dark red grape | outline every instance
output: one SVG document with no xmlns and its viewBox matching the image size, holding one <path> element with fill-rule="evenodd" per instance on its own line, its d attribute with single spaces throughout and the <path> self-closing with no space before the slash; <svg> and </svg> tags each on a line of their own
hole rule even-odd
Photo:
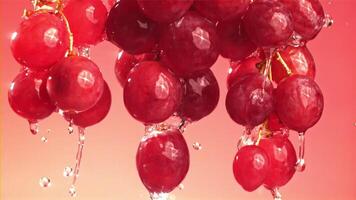
<svg viewBox="0 0 356 200">
<path fill-rule="evenodd" d="M 259 57 L 255 56 L 253 56 L 240 61 L 231 61 L 230 63 L 230 67 L 228 72 L 227 81 L 227 85 L 228 89 L 232 87 L 233 85 L 239 78 L 251 73 L 259 73 L 259 70 L 257 66 L 262 61 Z"/>
</svg>

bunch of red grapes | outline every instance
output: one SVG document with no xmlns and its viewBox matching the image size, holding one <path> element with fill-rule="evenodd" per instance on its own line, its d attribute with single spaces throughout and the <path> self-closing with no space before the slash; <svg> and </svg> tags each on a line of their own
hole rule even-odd
<svg viewBox="0 0 356 200">
<path fill-rule="evenodd" d="M 54 111 L 59 111 L 69 123 L 83 128 L 100 122 L 108 113 L 111 103 L 110 91 L 97 65 L 89 59 L 88 47 L 102 41 L 105 35 L 107 40 L 120 48 L 115 66 L 115 74 L 122 87 L 125 107 L 132 117 L 144 124 L 146 132 L 137 150 L 136 163 L 140 178 L 153 199 L 167 199 L 169 193 L 183 181 L 189 169 L 189 153 L 187 144 L 182 134 L 187 122 L 196 122 L 210 114 L 215 108 L 219 100 L 219 86 L 211 68 L 220 55 L 232 61 L 227 80 L 228 90 L 226 101 L 227 112 L 236 123 L 245 126 L 246 130 L 240 139 L 233 167 L 236 180 L 245 190 L 252 191 L 263 185 L 273 193 L 275 198 L 280 198 L 278 188 L 288 183 L 296 171 L 304 171 L 304 133 L 317 123 L 321 116 L 323 108 L 323 97 L 320 89 L 315 82 L 315 64 L 312 56 L 306 46 L 307 42 L 315 38 L 328 21 L 319 0 L 125 0 L 111 1 L 112 7 L 109 14 L 101 0 L 70 0 L 64 5 L 61 0 L 37 0 L 32 11 L 27 11 L 18 31 L 12 37 L 11 48 L 15 59 L 24 67 L 11 85 L 9 92 L 9 102 L 15 112 L 33 124 L 47 117 Z M 299 132 L 299 157 L 289 139 L 289 130 Z M 176 118 L 180 120 L 178 124 L 171 121 Z M 33 133 L 38 132 L 32 128 Z"/>
</svg>

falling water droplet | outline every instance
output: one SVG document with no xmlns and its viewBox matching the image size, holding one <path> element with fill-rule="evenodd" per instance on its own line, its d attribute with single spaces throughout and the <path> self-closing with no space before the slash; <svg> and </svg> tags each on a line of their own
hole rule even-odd
<svg viewBox="0 0 356 200">
<path fill-rule="evenodd" d="M 51 133 L 51 129 L 47 129 L 47 134 L 50 134 Z"/>
<path fill-rule="evenodd" d="M 39 126 L 37 121 L 29 121 L 30 132 L 34 135 L 38 134 L 39 132 Z"/>
<path fill-rule="evenodd" d="M 74 131 L 73 122 L 71 119 L 68 126 L 68 134 L 70 134 L 71 135 Z"/>
<path fill-rule="evenodd" d="M 304 157 L 305 151 L 305 134 L 306 133 L 303 132 L 299 133 L 298 140 L 299 145 L 298 160 L 296 164 L 296 169 L 298 172 L 302 172 L 304 171 L 306 166 L 305 163 Z"/>
<path fill-rule="evenodd" d="M 198 151 L 202 149 L 202 145 L 198 142 L 194 142 L 196 143 L 192 143 L 194 144 L 192 145 L 194 149 Z"/>
<path fill-rule="evenodd" d="M 272 195 L 274 199 L 275 200 L 282 200 L 282 196 L 281 193 L 280 193 L 278 188 L 275 188 L 271 190 Z"/>
<path fill-rule="evenodd" d="M 324 20 L 324 27 L 326 28 L 330 27 L 334 24 L 334 20 L 332 18 L 329 14 L 326 14 Z"/>
<path fill-rule="evenodd" d="M 151 200 L 167 200 L 171 199 L 168 197 L 170 197 L 169 193 L 150 193 L 150 196 Z"/>
<path fill-rule="evenodd" d="M 40 186 L 44 188 L 50 187 L 51 185 L 51 180 L 47 177 L 41 177 L 39 181 Z"/>
<path fill-rule="evenodd" d="M 69 195 L 72 197 L 76 197 L 77 195 L 77 191 L 75 186 L 73 185 L 71 185 L 69 189 Z"/>
<path fill-rule="evenodd" d="M 73 169 L 70 167 L 65 167 L 63 172 L 63 176 L 66 177 L 74 176 L 73 175 Z"/>
<path fill-rule="evenodd" d="M 42 136 L 41 138 L 41 142 L 46 143 L 48 142 L 48 139 L 46 137 Z"/>
<path fill-rule="evenodd" d="M 180 184 L 179 184 L 178 188 L 179 190 L 183 190 L 184 189 L 184 185 L 182 183 Z"/>
</svg>

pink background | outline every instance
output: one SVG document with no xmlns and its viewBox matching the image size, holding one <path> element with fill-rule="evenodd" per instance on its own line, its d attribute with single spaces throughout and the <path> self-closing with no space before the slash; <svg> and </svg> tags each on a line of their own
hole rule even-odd
<svg viewBox="0 0 356 200">
<path fill-rule="evenodd" d="M 356 33 L 355 0 L 336 0 L 332 1 L 322 0 L 326 11 L 333 16 L 335 23 L 332 28 L 323 30 L 319 37 L 308 44 L 317 64 L 317 81 L 324 92 L 325 100 L 325 108 L 323 116 L 319 123 L 307 133 L 307 145 L 306 154 L 307 168 L 305 173 L 297 173 L 289 184 L 281 190 L 287 200 L 313 199 L 334 200 L 349 200 L 356 199 L 356 162 L 355 157 L 356 123 Z M 20 68 L 11 55 L 9 48 L 10 35 L 17 27 L 25 4 L 29 5 L 27 0 L 0 0 L 1 48 L 0 56 L 1 66 L 1 184 L 1 197 L 6 200 L 50 200 L 68 199 L 68 188 L 71 180 L 62 177 L 63 167 L 73 164 L 76 147 L 76 135 L 67 135 L 66 124 L 56 113 L 41 123 L 41 133 L 37 136 L 32 136 L 29 132 L 27 122 L 12 112 L 7 102 L 7 87 Z M 105 121 L 88 129 L 86 144 L 80 177 L 78 184 L 78 200 L 91 200 L 98 199 L 107 200 L 122 199 L 135 200 L 148 200 L 147 192 L 140 182 L 135 165 L 135 153 L 140 139 L 143 134 L 143 126 L 130 117 L 123 106 L 122 91 L 113 73 L 113 66 L 117 50 L 113 45 L 104 42 L 92 49 L 92 58 L 100 67 L 111 88 L 113 95 L 113 103 L 111 111 Z M 226 93 L 225 83 L 228 61 L 220 58 L 213 68 L 220 84 L 221 92 L 220 102 L 214 113 L 194 125 L 189 126 L 185 136 L 189 145 L 197 141 L 204 145 L 201 151 L 191 150 L 191 168 L 184 182 L 185 189 L 175 191 L 176 199 L 193 200 L 220 200 L 253 199 L 260 200 L 271 199 L 269 192 L 261 188 L 252 194 L 243 191 L 233 178 L 231 167 L 236 148 L 236 143 L 242 131 L 242 127 L 230 120 L 225 110 L 224 102 Z M 50 176 L 53 186 L 45 190 L 39 186 L 38 181 L 41 176 Z M 44 144 L 40 140 L 42 135 L 48 136 L 48 142 Z M 291 138 L 295 143 L 296 135 L 292 133 Z M 47 128 L 51 128 L 51 134 L 46 133 Z"/>
</svg>

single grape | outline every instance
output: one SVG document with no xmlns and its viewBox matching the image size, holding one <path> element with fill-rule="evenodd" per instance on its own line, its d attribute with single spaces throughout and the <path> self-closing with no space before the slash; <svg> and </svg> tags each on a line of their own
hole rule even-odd
<svg viewBox="0 0 356 200">
<path fill-rule="evenodd" d="M 20 64 L 29 68 L 32 70 L 44 70 L 49 68 L 61 60 L 65 55 L 69 47 L 69 35 L 64 21 L 56 15 L 51 13 L 35 13 L 22 21 L 19 28 L 13 34 L 11 40 L 11 48 L 13 56 Z"/>
<path fill-rule="evenodd" d="M 65 119 L 68 121 L 72 121 L 72 123 L 78 126 L 85 128 L 96 124 L 103 120 L 107 115 L 110 109 L 112 100 L 111 97 L 111 93 L 109 88 L 106 82 L 104 82 L 104 90 L 99 100 L 94 106 L 87 110 L 78 113 L 66 112 L 64 114 Z"/>
<path fill-rule="evenodd" d="M 187 174 L 189 167 L 189 152 L 188 147 L 182 134 L 179 130 L 167 130 L 160 133 L 147 136 L 142 140 L 139 146 L 136 157 L 136 164 L 139 175 L 146 188 L 153 193 L 169 193 L 180 184 Z"/>
<path fill-rule="evenodd" d="M 247 127 L 252 128 L 264 122 L 273 109 L 273 87 L 272 83 L 269 79 L 258 73 L 254 74 L 248 74 L 240 78 L 229 90 L 226 99 L 226 108 L 231 118 L 237 123 Z"/>
<path fill-rule="evenodd" d="M 70 27 L 74 37 L 74 45 L 78 46 L 89 45 L 93 45 L 103 40 L 103 36 L 105 29 L 105 25 L 107 17 L 107 10 L 105 6 L 101 0 L 70 0 L 66 5 L 63 11 L 70 25 Z"/>
<path fill-rule="evenodd" d="M 320 31 L 324 25 L 325 14 L 322 6 L 319 0 L 281 0 L 282 3 L 290 10 L 294 27 L 295 32 L 299 34 L 302 38 L 302 39 L 307 41 L 315 38 Z"/>
<path fill-rule="evenodd" d="M 296 152 L 292 144 L 287 137 L 284 137 L 280 135 L 277 135 L 270 138 L 265 138 L 260 140 L 259 146 L 264 149 L 267 154 L 269 161 L 270 166 L 264 183 L 267 188 L 271 189 L 282 186 L 288 183 L 293 176 L 295 172 L 295 167 L 297 160 Z"/>
<path fill-rule="evenodd" d="M 136 119 L 145 123 L 158 123 L 163 121 L 170 117 L 177 109 L 181 101 L 182 95 L 182 91 L 181 84 L 177 78 L 163 66 L 159 62 L 151 61 L 146 61 L 138 64 L 133 68 L 128 77 L 128 80 L 125 85 L 124 90 L 124 103 L 129 113 Z"/>
<path fill-rule="evenodd" d="M 92 107 L 97 103 L 101 96 L 103 92 L 104 88 L 104 81 L 101 73 L 99 69 L 95 63 L 85 57 L 75 56 L 71 56 L 64 59 L 56 65 L 51 69 L 47 83 L 47 89 L 50 96 L 52 100 L 58 108 L 64 111 L 76 112 L 80 112 L 88 109 Z"/>
<path fill-rule="evenodd" d="M 180 106 L 179 111 L 180 116 L 191 121 L 196 121 L 210 114 L 216 107 L 218 103 L 219 99 L 219 88 L 218 83 L 212 71 L 208 69 L 207 70 L 194 73 L 188 76 L 183 79 L 184 85 L 184 92 L 182 102 Z"/>
<path fill-rule="evenodd" d="M 106 32 L 108 40 L 120 48 L 127 52 L 131 54 L 139 54 L 152 51 L 156 44 L 156 39 L 157 31 L 156 24 L 145 16 L 144 16 L 139 7 L 136 0 L 119 0 L 114 6 L 111 10 L 108 17 L 106 24 Z"/>
<path fill-rule="evenodd" d="M 247 36 L 243 28 L 241 19 L 237 19 L 239 20 L 234 20 L 219 22 L 217 26 L 217 33 L 219 37 L 220 47 L 220 52 L 223 57 L 231 59 L 235 61 L 241 60 L 247 57 L 256 51 L 257 47 Z"/>
<path fill-rule="evenodd" d="M 249 0 L 197 0 L 195 2 L 195 9 L 205 17 L 206 17 L 213 21 L 223 21 L 237 18 L 243 16 L 243 15 L 246 11 L 251 1 Z"/>
<path fill-rule="evenodd" d="M 286 7 L 277 0 L 255 0 L 250 6 L 243 20 L 245 30 L 247 34 L 250 38 L 257 46 L 264 47 L 277 47 L 286 44 L 291 36 L 293 32 L 293 25 L 290 12 Z"/>
<path fill-rule="evenodd" d="M 318 85 L 312 79 L 307 76 L 301 75 L 294 75 L 287 78 L 280 82 L 274 94 L 275 102 L 275 108 L 278 115 L 282 122 L 289 128 L 294 130 L 298 132 L 304 132 L 308 129 L 313 126 L 318 122 L 321 117 L 323 110 L 324 102 L 322 93 Z"/>
<path fill-rule="evenodd" d="M 51 101 L 47 92 L 46 88 L 46 84 L 48 75 L 48 71 L 40 72 L 31 72 L 24 70 L 18 74 L 11 84 L 8 93 L 8 100 L 11 107 L 17 114 L 33 122 L 47 117 L 52 114 L 56 107 Z"/>
<path fill-rule="evenodd" d="M 287 71 L 284 65 L 286 65 L 290 70 L 292 74 L 297 74 L 309 76 L 311 79 L 315 79 L 315 63 L 312 55 L 306 46 L 295 47 L 289 46 L 287 48 L 279 52 L 273 57 L 272 62 L 272 78 L 277 84 L 285 77 L 289 76 Z"/>
<path fill-rule="evenodd" d="M 137 0 L 140 7 L 145 15 L 151 19 L 158 22 L 169 23 L 179 19 L 180 18 L 187 12 L 193 3 L 194 0 Z"/>
<path fill-rule="evenodd" d="M 237 153 L 234 160 L 233 165 L 233 171 L 236 181 L 242 186 L 244 190 L 251 192 L 255 190 L 264 183 L 266 177 L 269 170 L 269 162 L 267 153 L 261 147 L 253 145 L 249 145 L 241 148 Z"/>
<path fill-rule="evenodd" d="M 218 39 L 215 26 L 212 23 L 195 12 L 190 11 L 178 21 L 171 24 L 163 31 L 160 46 L 169 63 L 168 67 L 175 73 L 182 76 L 198 71 L 210 68 L 214 64 L 217 59 L 219 54 L 218 43 Z"/>
<path fill-rule="evenodd" d="M 227 86 L 229 90 L 237 80 L 238 82 L 239 78 L 240 78 L 248 74 L 253 73 L 259 73 L 259 69 L 258 69 L 257 65 L 263 61 L 258 57 L 256 56 L 252 56 L 241 61 L 231 61 L 230 63 L 230 67 L 228 72 L 227 81 Z"/>
</svg>

